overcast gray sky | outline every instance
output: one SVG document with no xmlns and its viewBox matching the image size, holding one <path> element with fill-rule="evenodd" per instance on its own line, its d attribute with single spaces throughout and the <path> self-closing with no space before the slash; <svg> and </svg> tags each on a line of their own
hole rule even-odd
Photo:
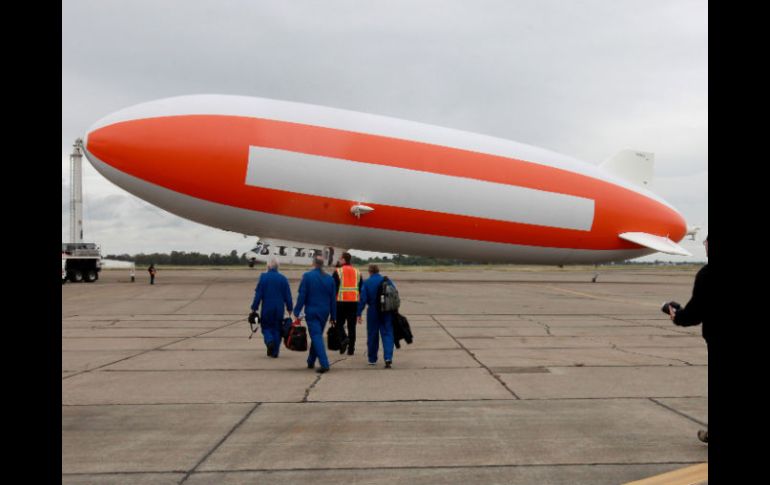
<svg viewBox="0 0 770 485">
<path fill-rule="evenodd" d="M 62 241 L 69 239 L 69 155 L 73 141 L 99 118 L 134 104 L 177 95 L 210 93 L 255 96 L 308 103 L 389 116 L 490 135 L 546 148 L 596 165 L 625 147 L 656 153 L 654 190 L 677 208 L 691 225 L 705 226 L 696 240 L 683 243 L 694 255 L 693 259 L 656 254 L 643 259 L 705 260 L 702 244 L 708 225 L 708 8 L 706 0 L 627 0 L 375 1 L 353 0 L 297 1 L 154 1 L 67 0 L 62 6 Z M 255 240 L 188 221 L 148 204 L 111 184 L 84 161 L 84 239 L 100 243 L 105 254 L 183 250 L 207 253 L 249 250 Z"/>
</svg>

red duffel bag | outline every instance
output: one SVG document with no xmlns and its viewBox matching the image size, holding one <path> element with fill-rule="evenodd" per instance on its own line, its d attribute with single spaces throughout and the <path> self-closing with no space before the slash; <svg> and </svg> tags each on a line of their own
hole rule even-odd
<svg viewBox="0 0 770 485">
<path fill-rule="evenodd" d="M 301 325 L 300 319 L 296 319 L 292 324 L 284 340 L 284 344 L 289 350 L 298 351 L 305 351 L 308 349 L 307 338 L 307 328 Z"/>
</svg>

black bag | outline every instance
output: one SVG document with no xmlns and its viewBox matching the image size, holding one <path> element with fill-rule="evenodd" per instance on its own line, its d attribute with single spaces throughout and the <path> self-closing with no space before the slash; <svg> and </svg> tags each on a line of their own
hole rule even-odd
<svg viewBox="0 0 770 485">
<path fill-rule="evenodd" d="M 307 338 L 307 329 L 299 324 L 297 325 L 292 324 L 284 341 L 285 345 L 289 350 L 298 351 L 305 351 L 308 349 Z"/>
<path fill-rule="evenodd" d="M 330 325 L 327 331 L 327 348 L 330 350 L 340 350 L 340 341 L 338 332 L 335 326 Z"/>
</svg>

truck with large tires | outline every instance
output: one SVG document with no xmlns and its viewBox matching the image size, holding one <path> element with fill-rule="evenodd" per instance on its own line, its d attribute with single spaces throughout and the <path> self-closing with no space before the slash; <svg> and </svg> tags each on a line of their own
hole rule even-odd
<svg viewBox="0 0 770 485">
<path fill-rule="evenodd" d="M 62 243 L 62 249 L 63 271 L 62 279 L 64 284 L 65 278 L 71 282 L 94 282 L 98 280 L 101 269 L 101 257 L 100 250 L 96 244 L 92 243 Z"/>
</svg>

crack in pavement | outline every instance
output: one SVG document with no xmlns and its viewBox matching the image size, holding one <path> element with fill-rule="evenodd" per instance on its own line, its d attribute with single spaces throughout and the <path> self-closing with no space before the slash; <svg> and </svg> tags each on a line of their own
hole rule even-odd
<svg viewBox="0 0 770 485">
<path fill-rule="evenodd" d="M 654 398 L 649 398 L 649 400 L 658 405 L 664 408 L 677 414 L 690 420 L 703 426 L 708 426 L 707 424 L 697 419 L 682 412 L 662 403 L 658 401 Z"/>
<path fill-rule="evenodd" d="M 165 347 L 179 343 L 191 338 L 196 338 L 211 332 L 216 331 L 239 322 L 246 319 L 239 319 L 234 321 L 213 329 L 207 329 L 202 333 L 187 337 L 184 337 L 172 342 L 167 343 L 158 347 L 145 350 L 133 355 L 89 369 L 83 370 L 67 376 L 62 377 L 62 381 L 70 378 L 97 370 L 132 358 L 154 351 L 161 350 Z"/>
<path fill-rule="evenodd" d="M 638 355 L 647 357 L 651 357 L 666 360 L 671 360 L 683 363 L 687 366 L 693 366 L 694 364 L 683 360 L 672 357 L 663 357 L 658 355 L 648 354 L 637 352 L 630 351 L 619 347 L 615 344 L 610 342 L 610 345 L 613 350 L 617 350 L 621 352 L 633 355 Z"/>
<path fill-rule="evenodd" d="M 627 462 L 555 463 L 494 464 L 480 465 L 437 465 L 415 466 L 399 466 L 345 467 L 323 468 L 258 468 L 223 470 L 209 470 L 192 473 L 195 475 L 214 474 L 270 473 L 314 471 L 323 472 L 348 471 L 426 470 L 440 470 L 445 469 L 449 470 L 476 469 L 517 468 L 580 467 L 613 466 L 621 467 L 638 466 L 689 465 L 695 463 L 702 463 L 701 459 L 693 461 Z M 63 472 L 61 476 L 108 476 L 112 475 L 125 476 L 147 474 L 163 474 L 167 475 L 185 473 L 185 471 L 156 471 L 148 470 L 144 471 L 88 472 Z"/>
<path fill-rule="evenodd" d="M 542 322 L 539 320 L 535 318 L 530 318 L 522 316 L 521 317 L 523 320 L 531 322 L 544 327 L 546 331 L 548 336 L 554 336 L 551 332 L 550 326 L 546 323 Z"/>
<path fill-rule="evenodd" d="M 180 311 L 186 307 L 196 302 L 217 280 L 215 278 L 211 283 L 207 284 L 196 297 L 192 298 L 189 302 L 183 305 L 172 312 L 171 315 L 177 314 Z"/>
<path fill-rule="evenodd" d="M 201 459 L 193 468 L 189 470 L 179 483 L 179 485 L 183 484 L 197 468 L 226 441 L 253 413 L 262 403 L 258 401 L 255 405 L 232 429 L 207 453 Z"/>
<path fill-rule="evenodd" d="M 316 379 L 305 391 L 304 397 L 300 402 L 304 403 L 308 402 L 309 395 L 312 390 L 322 378 L 323 374 L 319 374 Z M 329 363 L 330 369 L 334 364 L 347 360 L 347 357 L 343 357 Z"/>
<path fill-rule="evenodd" d="M 467 348 L 453 335 L 449 332 L 439 320 L 435 318 L 432 314 L 431 317 L 455 342 L 458 346 L 468 353 L 468 355 L 482 367 L 510 393 L 515 399 L 520 400 L 519 396 L 495 373 L 487 366 L 478 359 L 474 353 Z"/>
</svg>

